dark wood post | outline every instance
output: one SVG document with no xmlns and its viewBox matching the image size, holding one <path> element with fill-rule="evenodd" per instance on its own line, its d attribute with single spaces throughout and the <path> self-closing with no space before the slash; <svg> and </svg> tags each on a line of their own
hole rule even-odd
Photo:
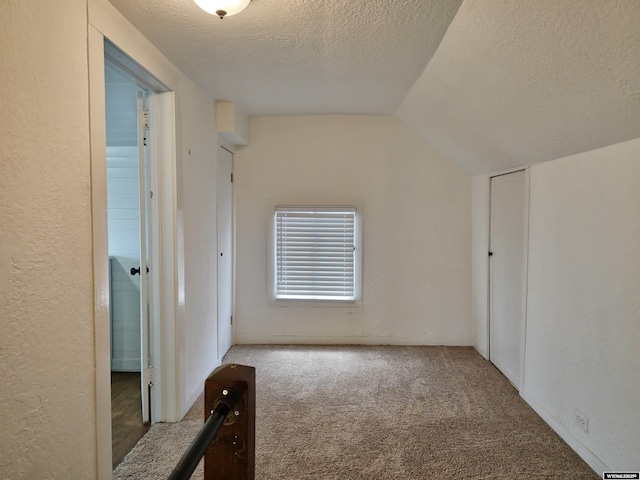
<svg viewBox="0 0 640 480">
<path fill-rule="evenodd" d="M 232 398 L 236 406 L 229 414 L 205 453 L 204 480 L 255 480 L 255 368 L 241 365 L 229 364 L 217 368 L 205 382 L 204 421 L 208 419 L 214 409 L 228 398 Z"/>
</svg>

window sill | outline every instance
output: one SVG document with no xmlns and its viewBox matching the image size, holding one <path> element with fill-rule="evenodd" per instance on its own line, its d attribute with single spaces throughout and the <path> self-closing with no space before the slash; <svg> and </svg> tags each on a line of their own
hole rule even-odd
<svg viewBox="0 0 640 480">
<path fill-rule="evenodd" d="M 307 300 L 285 299 L 279 299 L 271 298 L 267 301 L 270 307 L 281 308 L 342 308 L 347 309 L 362 308 L 362 300 Z"/>
</svg>

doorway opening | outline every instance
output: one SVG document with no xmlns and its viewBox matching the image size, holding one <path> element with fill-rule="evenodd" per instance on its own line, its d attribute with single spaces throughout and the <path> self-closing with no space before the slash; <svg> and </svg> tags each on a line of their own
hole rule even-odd
<svg viewBox="0 0 640 480">
<path fill-rule="evenodd" d="M 154 260 L 158 254 L 157 208 L 153 195 L 156 183 L 156 160 L 152 143 L 153 105 L 156 89 L 135 75 L 119 59 L 128 59 L 105 41 L 105 102 L 106 124 L 107 212 L 109 270 L 109 299 L 112 420 L 112 466 L 116 466 L 146 432 L 154 418 L 152 409 L 154 390 L 153 328 L 158 325 L 158 304 L 157 275 Z"/>
</svg>

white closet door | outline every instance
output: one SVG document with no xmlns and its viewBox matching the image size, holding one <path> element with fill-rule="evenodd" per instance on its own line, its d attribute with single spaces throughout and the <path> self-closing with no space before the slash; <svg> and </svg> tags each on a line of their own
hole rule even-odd
<svg viewBox="0 0 640 480">
<path fill-rule="evenodd" d="M 219 150 L 218 176 L 217 184 L 218 188 L 217 207 L 218 229 L 218 352 L 220 360 L 231 346 L 233 338 L 232 331 L 233 297 L 233 206 L 232 183 L 232 172 L 233 154 L 221 146 Z"/>
<path fill-rule="evenodd" d="M 491 178 L 490 279 L 490 360 L 516 387 L 520 388 L 520 374 L 522 350 L 522 335 L 524 320 L 523 304 L 524 300 L 523 288 L 525 271 L 524 240 L 526 215 L 525 208 L 525 171 L 521 171 Z"/>
</svg>

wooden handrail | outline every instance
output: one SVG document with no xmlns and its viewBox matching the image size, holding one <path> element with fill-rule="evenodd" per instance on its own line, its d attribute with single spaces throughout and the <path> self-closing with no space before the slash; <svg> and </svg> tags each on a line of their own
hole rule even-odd
<svg viewBox="0 0 640 480">
<path fill-rule="evenodd" d="M 205 382 L 205 420 L 219 401 L 220 394 L 227 390 L 235 392 L 238 396 L 241 404 L 241 408 L 236 407 L 227 417 L 215 438 L 205 453 L 204 480 L 255 480 L 255 367 L 231 364 L 219 367 Z"/>
<path fill-rule="evenodd" d="M 255 368 L 241 365 L 229 364 L 217 368 L 205 382 L 205 423 L 172 472 L 168 480 L 188 480 L 204 455 L 204 480 L 254 480 L 255 476 Z"/>
</svg>

